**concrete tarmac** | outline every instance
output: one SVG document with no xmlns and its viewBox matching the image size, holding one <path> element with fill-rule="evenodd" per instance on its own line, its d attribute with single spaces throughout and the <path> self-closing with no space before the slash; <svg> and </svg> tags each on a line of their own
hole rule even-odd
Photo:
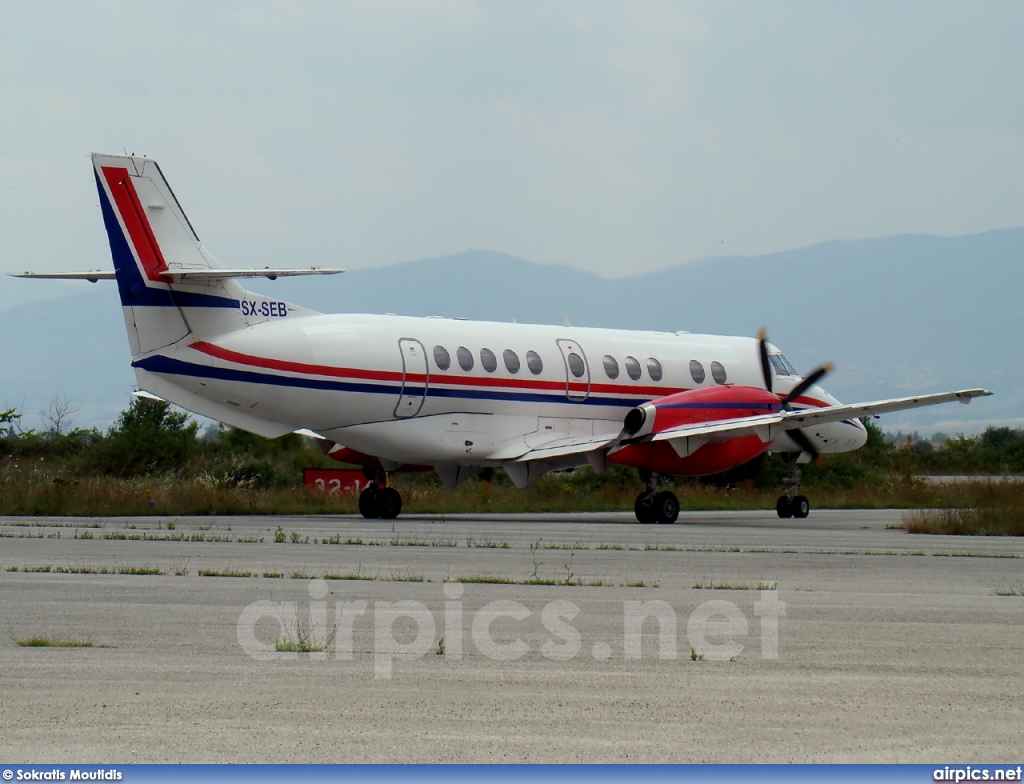
<svg viewBox="0 0 1024 784">
<path fill-rule="evenodd" d="M 385 522 L 352 517 L 92 518 L 0 518 L 0 759 L 13 763 L 249 762 L 1013 762 L 1024 745 L 1024 541 L 1005 538 L 911 536 L 900 530 L 901 512 L 814 510 L 809 519 L 781 521 L 772 512 L 684 513 L 676 526 L 638 525 L 627 514 L 411 517 Z M 327 646 L 324 651 L 289 654 L 274 649 L 285 637 Z M 31 637 L 93 643 L 93 647 L 21 647 Z"/>
</svg>

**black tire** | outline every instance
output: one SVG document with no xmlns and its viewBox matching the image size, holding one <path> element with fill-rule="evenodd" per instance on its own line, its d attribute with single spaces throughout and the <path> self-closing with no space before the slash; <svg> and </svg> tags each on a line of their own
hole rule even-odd
<svg viewBox="0 0 1024 784">
<path fill-rule="evenodd" d="M 802 519 L 808 517 L 810 510 L 809 500 L 805 496 L 799 495 L 793 499 L 792 506 L 792 511 L 793 517 Z"/>
<path fill-rule="evenodd" d="M 654 523 L 657 519 L 654 506 L 654 501 L 655 495 L 648 491 L 637 496 L 634 507 L 634 511 L 638 522 L 645 524 Z"/>
<path fill-rule="evenodd" d="M 359 496 L 358 504 L 359 510 L 363 517 L 369 519 L 376 519 L 380 517 L 378 510 L 377 497 L 377 487 L 371 486 L 365 489 Z"/>
<path fill-rule="evenodd" d="M 379 490 L 376 497 L 377 515 L 380 519 L 394 519 L 398 517 L 401 511 L 402 505 L 402 500 L 398 491 L 393 488 L 387 487 Z"/>
<path fill-rule="evenodd" d="M 678 518 L 679 512 L 679 503 L 678 499 L 674 493 L 668 491 L 664 491 L 656 494 L 653 500 L 653 508 L 655 513 L 656 521 L 662 524 L 674 524 Z"/>
<path fill-rule="evenodd" d="M 793 503 L 788 496 L 783 495 L 778 498 L 776 506 L 776 511 L 779 518 L 787 519 L 792 517 L 794 513 Z"/>
</svg>

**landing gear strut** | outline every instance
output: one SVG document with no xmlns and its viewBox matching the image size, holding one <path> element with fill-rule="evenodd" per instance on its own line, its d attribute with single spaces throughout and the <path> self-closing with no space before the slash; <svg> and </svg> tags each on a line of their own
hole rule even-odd
<svg viewBox="0 0 1024 784">
<path fill-rule="evenodd" d="M 809 515 L 810 507 L 807 497 L 798 494 L 801 475 L 801 470 L 798 461 L 800 453 L 787 454 L 785 458 L 789 466 L 790 474 L 785 478 L 786 486 L 785 494 L 778 498 L 776 506 L 777 515 L 781 518 L 805 518 Z"/>
<path fill-rule="evenodd" d="M 371 483 L 359 496 L 359 510 L 363 517 L 369 519 L 396 519 L 402 510 L 402 500 L 398 491 L 391 487 L 387 486 L 387 473 L 380 475 L 368 475 Z"/>
<path fill-rule="evenodd" d="M 645 480 L 648 486 L 647 490 L 637 496 L 634 507 L 635 514 L 639 522 L 644 524 L 655 523 L 672 524 L 676 522 L 679 512 L 679 501 L 675 494 L 669 491 L 657 491 L 658 475 L 653 473 L 645 475 L 641 473 L 641 478 Z"/>
</svg>

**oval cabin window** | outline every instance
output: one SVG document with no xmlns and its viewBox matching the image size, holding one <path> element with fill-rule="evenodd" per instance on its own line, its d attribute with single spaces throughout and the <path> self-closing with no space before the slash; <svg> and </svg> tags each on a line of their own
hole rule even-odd
<svg viewBox="0 0 1024 784">
<path fill-rule="evenodd" d="M 641 367 L 639 362 L 635 357 L 627 356 L 624 362 L 627 374 L 632 380 L 639 380 L 641 376 Z"/>
<path fill-rule="evenodd" d="M 497 367 L 497 361 L 495 353 L 486 347 L 480 350 L 480 359 L 482 367 L 488 372 L 491 373 L 495 371 Z"/>
<path fill-rule="evenodd" d="M 537 352 L 531 350 L 527 352 L 526 357 L 527 365 L 531 373 L 538 376 L 543 370 L 543 363 L 541 358 Z"/>
<path fill-rule="evenodd" d="M 440 345 L 436 345 L 433 350 L 433 353 L 435 364 L 439 370 L 444 371 L 450 367 L 450 355 L 446 348 Z"/>
</svg>

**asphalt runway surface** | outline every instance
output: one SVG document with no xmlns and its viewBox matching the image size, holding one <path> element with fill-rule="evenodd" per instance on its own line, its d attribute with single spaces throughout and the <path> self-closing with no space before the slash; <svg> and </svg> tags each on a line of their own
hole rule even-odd
<svg viewBox="0 0 1024 784">
<path fill-rule="evenodd" d="M 1017 762 L 1024 743 L 1024 541 L 1006 538 L 910 536 L 899 529 L 901 512 L 815 510 L 809 519 L 781 521 L 772 512 L 684 513 L 676 526 L 638 525 L 628 514 L 414 517 L 385 522 L 352 517 L 114 518 L 0 518 L 0 758 L 10 763 L 245 762 Z M 31 637 L 93 643 L 92 647 L 21 647 Z M 286 637 L 324 650 L 301 653 L 278 652 Z"/>
</svg>

